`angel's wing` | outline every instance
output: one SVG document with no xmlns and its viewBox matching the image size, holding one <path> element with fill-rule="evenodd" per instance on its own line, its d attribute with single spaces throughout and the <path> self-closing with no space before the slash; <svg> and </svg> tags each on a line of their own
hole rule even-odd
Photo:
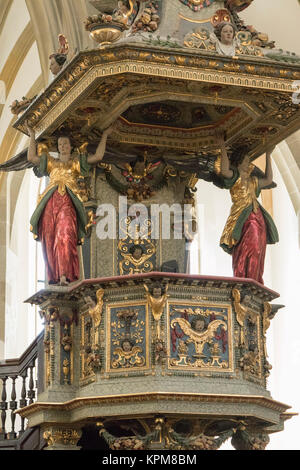
<svg viewBox="0 0 300 470">
<path fill-rule="evenodd" d="M 0 165 L 0 171 L 6 172 L 15 171 L 21 171 L 33 167 L 33 164 L 28 161 L 27 158 L 27 149 L 26 149 L 21 152 L 4 163 Z"/>
<path fill-rule="evenodd" d="M 205 331 L 200 333 L 192 329 L 190 323 L 186 320 L 182 318 L 177 318 L 171 321 L 171 328 L 176 323 L 178 323 L 184 333 L 191 338 L 194 342 L 200 343 L 204 341 L 208 341 L 209 339 L 213 338 L 216 330 L 221 326 L 227 329 L 226 323 L 222 320 L 215 320 L 210 323 Z"/>
</svg>

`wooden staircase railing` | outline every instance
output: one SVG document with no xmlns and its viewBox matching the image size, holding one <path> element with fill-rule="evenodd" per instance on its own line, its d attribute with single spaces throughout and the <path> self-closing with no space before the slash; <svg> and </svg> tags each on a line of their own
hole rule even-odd
<svg viewBox="0 0 300 470">
<path fill-rule="evenodd" d="M 26 430 L 26 426 L 25 419 L 16 415 L 15 411 L 28 405 L 33 403 L 36 399 L 37 383 L 37 374 L 38 352 L 43 341 L 44 332 L 41 332 L 19 359 L 11 359 L 0 361 L 0 408 L 1 412 L 0 423 L 0 450 L 5 449 L 22 449 L 22 442 L 31 442 L 30 446 L 36 448 L 40 446 L 36 439 L 41 437 L 38 430 Z"/>
</svg>

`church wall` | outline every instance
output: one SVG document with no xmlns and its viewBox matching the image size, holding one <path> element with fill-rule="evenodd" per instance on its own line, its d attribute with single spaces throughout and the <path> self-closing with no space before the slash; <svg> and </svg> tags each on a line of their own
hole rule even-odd
<svg viewBox="0 0 300 470">
<path fill-rule="evenodd" d="M 0 39 L 1 48 L 0 61 L 0 73 L 9 57 L 16 42 L 30 20 L 30 16 L 26 7 L 25 1 L 19 0 L 14 0 L 8 14 L 3 28 L 1 32 Z"/>
</svg>

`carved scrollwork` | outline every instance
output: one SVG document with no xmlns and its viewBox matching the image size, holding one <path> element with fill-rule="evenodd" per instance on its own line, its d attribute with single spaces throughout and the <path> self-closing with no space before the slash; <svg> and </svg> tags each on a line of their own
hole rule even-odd
<svg viewBox="0 0 300 470">
<path fill-rule="evenodd" d="M 67 428 L 62 429 L 56 428 L 51 429 L 43 431 L 43 437 L 46 442 L 48 447 L 52 447 L 56 445 L 75 446 L 78 442 L 81 436 L 81 431 L 75 429 Z"/>
<path fill-rule="evenodd" d="M 230 320 L 226 314 L 226 309 L 219 309 L 203 308 L 181 307 L 173 306 L 171 315 L 177 317 L 170 320 L 170 344 L 171 348 L 169 362 L 169 366 L 177 368 L 202 369 L 207 370 L 228 369 L 232 361 L 231 354 L 228 348 L 228 336 L 230 329 L 228 327 Z"/>
</svg>

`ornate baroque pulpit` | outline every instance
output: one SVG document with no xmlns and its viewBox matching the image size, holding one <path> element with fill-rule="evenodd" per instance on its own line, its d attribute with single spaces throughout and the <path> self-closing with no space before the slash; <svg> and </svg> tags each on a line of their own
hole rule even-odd
<svg viewBox="0 0 300 470">
<path fill-rule="evenodd" d="M 42 153 L 55 151 L 56 138 L 62 134 L 70 136 L 78 152 L 94 153 L 104 129 L 113 124 L 103 159 L 78 181 L 89 224 L 84 244 L 79 248 L 80 280 L 65 286 L 50 284 L 26 301 L 38 305 L 45 322 L 44 350 L 39 359 L 39 386 L 37 402 L 18 411 L 30 426 L 41 426 L 49 449 L 83 449 L 87 433 L 93 429 L 101 449 L 217 449 L 229 438 L 236 449 L 265 449 L 271 433 L 283 430 L 285 420 L 289 419 L 288 406 L 274 400 L 267 389 L 267 378 L 270 373 L 266 343 L 267 330 L 280 305 L 272 303 L 279 295 L 253 279 L 189 274 L 189 234 L 180 235 L 186 220 L 195 229 L 197 215 L 195 201 L 196 183 L 200 178 L 221 188 L 220 149 L 215 136 L 223 134 L 228 154 L 244 145 L 252 161 L 297 130 L 300 122 L 300 109 L 295 94 L 295 81 L 300 79 L 300 57 L 280 49 L 266 34 L 244 24 L 238 14 L 253 1 L 186 0 L 109 2 L 98 0 L 90 2 L 96 11 L 83 26 L 95 41 L 94 49 L 81 51 L 61 68 L 44 92 L 34 99 L 14 124 L 20 132 L 27 133 L 27 123 L 33 129 Z M 161 205 L 189 208 L 188 217 L 178 221 L 174 209 L 168 213 L 171 235 L 164 233 L 166 215 Z M 2 170 L 18 170 L 29 166 L 22 153 L 2 166 Z M 141 206 L 147 210 L 146 217 L 140 219 Z"/>
</svg>

